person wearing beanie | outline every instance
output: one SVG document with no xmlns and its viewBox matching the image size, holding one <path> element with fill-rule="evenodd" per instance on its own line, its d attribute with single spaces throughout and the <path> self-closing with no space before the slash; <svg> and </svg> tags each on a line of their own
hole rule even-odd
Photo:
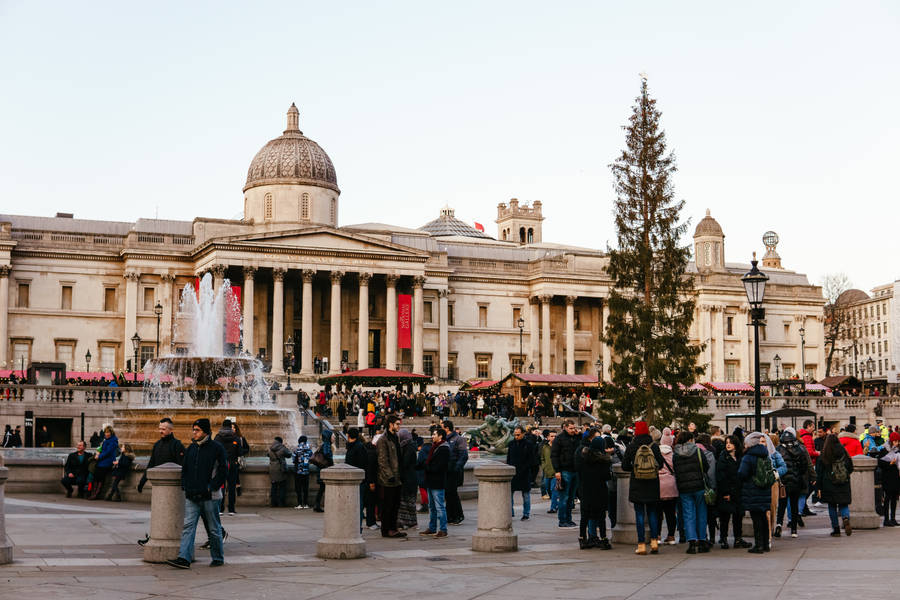
<svg viewBox="0 0 900 600">
<path fill-rule="evenodd" d="M 787 469 L 786 473 L 781 479 L 786 491 L 786 497 L 778 500 L 776 525 L 773 537 L 781 537 L 782 526 L 785 510 L 789 506 L 789 524 L 792 539 L 797 537 L 798 525 L 802 523 L 801 509 L 799 500 L 807 494 L 807 484 L 811 477 L 809 470 L 810 460 L 803 443 L 797 440 L 795 430 L 791 427 L 787 427 L 782 433 L 779 444 L 775 450 L 784 458 Z"/>
<path fill-rule="evenodd" d="M 630 473 L 629 501 L 634 505 L 638 544 L 635 553 L 639 555 L 647 555 L 645 524 L 645 515 L 650 527 L 650 553 L 654 554 L 658 553 L 659 539 L 658 505 L 660 498 L 660 482 L 658 474 L 659 470 L 664 464 L 659 447 L 651 438 L 648 424 L 644 421 L 637 421 L 634 425 L 634 437 L 628 445 L 621 465 L 623 470 Z"/>
<path fill-rule="evenodd" d="M 225 482 L 228 463 L 226 452 L 222 445 L 211 438 L 211 425 L 209 419 L 201 418 L 193 422 L 191 434 L 192 443 L 185 452 L 181 481 L 185 496 L 184 524 L 178 557 L 165 562 L 171 566 L 182 569 L 189 569 L 194 557 L 194 542 L 198 520 L 203 514 L 210 544 L 211 566 L 220 566 L 224 564 L 223 540 L 221 524 L 219 518 L 218 504 L 222 497 L 221 488 Z"/>
<path fill-rule="evenodd" d="M 878 460 L 882 475 L 882 491 L 884 495 L 883 503 L 884 527 L 895 527 L 899 525 L 896 519 L 896 510 L 898 499 L 900 495 L 900 471 L 898 471 L 898 461 L 900 461 L 900 433 L 892 431 L 889 435 L 889 451 Z"/>
<path fill-rule="evenodd" d="M 673 458 L 673 451 L 674 439 L 669 428 L 665 428 L 661 435 L 659 447 L 664 463 L 659 470 L 660 492 L 659 514 L 658 518 L 661 530 L 664 517 L 667 529 L 667 536 L 663 543 L 669 545 L 676 545 L 675 532 L 677 528 L 677 521 L 676 516 L 679 497 L 674 471 Z"/>
<path fill-rule="evenodd" d="M 881 430 L 877 425 L 871 425 L 868 429 L 861 444 L 864 452 L 867 456 L 878 459 L 882 456 L 887 453 L 888 449 L 886 445 L 886 440 L 882 437 Z"/>
<path fill-rule="evenodd" d="M 292 451 L 292 458 L 294 478 L 294 486 L 298 503 L 294 509 L 304 509 L 309 508 L 309 481 L 310 469 L 309 462 L 312 455 L 312 451 L 309 445 L 307 436 L 301 435 L 298 439 L 297 447 Z"/>
</svg>

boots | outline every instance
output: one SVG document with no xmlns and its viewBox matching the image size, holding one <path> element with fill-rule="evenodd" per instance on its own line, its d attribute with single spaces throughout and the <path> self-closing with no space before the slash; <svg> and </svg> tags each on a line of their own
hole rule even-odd
<svg viewBox="0 0 900 600">
<path fill-rule="evenodd" d="M 580 549 L 584 550 L 589 548 L 588 541 L 586 538 L 579 537 L 578 539 L 579 547 Z"/>
<path fill-rule="evenodd" d="M 698 553 L 706 553 L 710 552 L 711 546 L 710 542 L 706 540 L 699 540 L 697 544 L 697 549 Z"/>
<path fill-rule="evenodd" d="M 853 535 L 852 534 L 852 529 L 851 525 L 850 520 L 849 518 L 843 518 L 842 520 L 844 529 L 847 536 Z"/>
<path fill-rule="evenodd" d="M 739 538 L 734 541 L 733 547 L 734 545 L 734 548 L 749 548 L 753 546 L 748 542 L 742 538 Z"/>
<path fill-rule="evenodd" d="M 686 551 L 686 554 L 697 554 L 697 542 L 695 541 L 688 541 L 689 545 Z"/>
<path fill-rule="evenodd" d="M 658 554 L 659 550 L 659 542 L 657 538 L 652 538 L 650 541 L 650 553 L 653 554 Z"/>
<path fill-rule="evenodd" d="M 637 555 L 647 555 L 647 548 L 645 543 L 638 543 L 635 553 Z"/>
<path fill-rule="evenodd" d="M 721 538 L 719 544 L 720 542 L 720 548 L 723 549 L 729 549 L 729 545 L 726 538 Z M 735 543 L 735 547 L 737 547 L 737 540 Z"/>
</svg>

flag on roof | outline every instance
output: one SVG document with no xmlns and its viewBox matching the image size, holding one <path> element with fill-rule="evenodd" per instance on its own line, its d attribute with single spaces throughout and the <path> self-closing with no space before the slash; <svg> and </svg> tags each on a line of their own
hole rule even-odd
<svg viewBox="0 0 900 600">
<path fill-rule="evenodd" d="M 485 230 L 483 225 L 477 222 L 474 222 L 474 225 L 475 229 L 479 231 L 484 232 Z"/>
</svg>

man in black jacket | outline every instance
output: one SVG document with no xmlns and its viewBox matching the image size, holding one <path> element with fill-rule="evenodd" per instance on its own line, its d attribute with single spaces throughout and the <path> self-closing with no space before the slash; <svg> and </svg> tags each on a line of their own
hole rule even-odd
<svg viewBox="0 0 900 600">
<path fill-rule="evenodd" d="M 573 528 L 577 526 L 571 518 L 571 513 L 574 503 L 574 495 L 577 484 L 577 474 L 575 470 L 574 456 L 581 440 L 577 432 L 577 428 L 573 420 L 567 418 L 562 425 L 562 430 L 551 445 L 551 460 L 555 473 L 556 484 L 559 488 L 558 499 L 558 528 Z"/>
<path fill-rule="evenodd" d="M 455 431 L 453 423 L 449 420 L 444 420 L 442 426 L 446 434 L 446 441 L 450 452 L 445 493 L 446 508 L 448 523 L 452 525 L 460 525 L 464 519 L 464 514 L 457 488 L 462 485 L 464 477 L 464 467 L 468 459 L 468 449 L 466 440 Z"/>
<path fill-rule="evenodd" d="M 92 454 L 85 451 L 85 442 L 80 440 L 77 444 L 76 451 L 68 455 L 64 468 L 64 475 L 61 481 L 62 485 L 67 489 L 66 498 L 71 497 L 73 493 L 73 486 L 77 487 L 77 496 L 80 498 L 84 496 L 85 488 L 87 484 L 88 474 L 88 465 Z"/>
<path fill-rule="evenodd" d="M 361 469 L 365 472 L 368 466 L 368 453 L 363 443 L 359 439 L 359 432 L 357 428 L 353 427 L 348 429 L 347 434 L 347 438 L 348 442 L 345 454 L 345 464 Z M 364 497 L 367 486 L 365 478 L 360 484 L 360 497 L 359 501 L 360 511 L 360 523 L 362 523 L 363 517 Z"/>
<path fill-rule="evenodd" d="M 515 516 L 514 505 L 514 495 L 516 491 L 521 491 L 523 500 L 523 515 L 520 520 L 529 520 L 531 507 L 530 498 L 531 485 L 534 479 L 532 474 L 535 462 L 535 453 L 534 444 L 527 438 L 523 427 L 517 426 L 514 431 L 514 439 L 508 446 L 506 464 L 515 467 L 516 471 L 511 483 L 512 516 Z"/>
<path fill-rule="evenodd" d="M 235 509 L 236 488 L 239 468 L 238 459 L 241 455 L 242 451 L 242 445 L 240 440 L 234 431 L 232 423 L 230 419 L 224 419 L 221 427 L 214 439 L 221 444 L 225 449 L 228 462 L 228 468 L 226 476 L 227 500 L 229 515 L 234 515 Z M 219 511 L 223 513 L 225 501 L 224 499 L 220 502 Z"/>
<path fill-rule="evenodd" d="M 141 494 L 147 481 L 147 470 L 154 467 L 170 462 L 182 465 L 184 457 L 184 446 L 174 435 L 174 426 L 172 420 L 167 417 L 163 417 L 159 422 L 159 429 L 160 439 L 156 441 L 151 451 L 151 455 L 144 472 L 137 486 L 137 491 Z"/>
<path fill-rule="evenodd" d="M 211 561 L 210 566 L 222 566 L 224 562 L 221 527 L 218 512 L 218 503 L 221 498 L 221 488 L 225 480 L 227 469 L 227 459 L 224 447 L 211 438 L 211 425 L 207 418 L 196 419 L 192 426 L 192 443 L 185 452 L 181 481 L 185 496 L 185 513 L 181 544 L 178 557 L 167 562 L 170 566 L 188 570 L 193 559 L 195 534 L 197 523 L 202 514 L 206 516 L 207 532 L 210 542 Z"/>
</svg>

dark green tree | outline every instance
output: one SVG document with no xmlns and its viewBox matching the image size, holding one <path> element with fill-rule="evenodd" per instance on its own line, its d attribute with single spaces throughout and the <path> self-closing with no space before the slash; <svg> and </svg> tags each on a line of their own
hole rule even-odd
<svg viewBox="0 0 900 600">
<path fill-rule="evenodd" d="M 642 78 L 641 91 L 625 129 L 626 147 L 610 167 L 615 179 L 616 198 L 614 212 L 618 247 L 609 249 L 608 273 L 614 285 L 609 298 L 609 317 L 604 337 L 616 358 L 610 368 L 612 383 L 605 388 L 610 402 L 601 403 L 601 412 L 606 421 L 624 425 L 640 417 L 657 426 L 694 419 L 705 402 L 701 397 L 686 395 L 683 389 L 694 383 L 704 370 L 696 364 L 701 348 L 690 343 L 689 332 L 695 306 L 693 280 L 686 271 L 691 252 L 690 246 L 680 244 L 689 223 L 679 221 L 684 201 L 675 198 L 672 177 L 676 169 L 674 155 L 667 150 L 656 101 L 649 96 L 646 80 Z"/>
</svg>

